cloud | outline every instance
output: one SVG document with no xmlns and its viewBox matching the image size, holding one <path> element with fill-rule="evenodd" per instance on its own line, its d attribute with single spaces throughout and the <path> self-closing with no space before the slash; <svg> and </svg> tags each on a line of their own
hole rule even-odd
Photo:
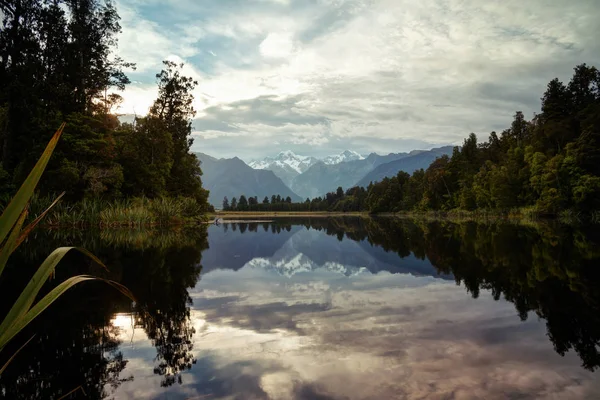
<svg viewBox="0 0 600 400">
<path fill-rule="evenodd" d="M 259 157 L 276 152 L 272 145 L 278 143 L 299 152 L 333 154 L 339 145 L 364 153 L 382 150 L 378 143 L 385 141 L 388 151 L 406 151 L 418 144 L 424 149 L 439 144 L 460 143 L 468 133 L 475 132 L 485 139 L 491 130 L 500 130 L 508 126 L 515 111 L 522 110 L 529 116 L 539 110 L 539 100 L 548 82 L 555 77 L 568 80 L 574 66 L 583 62 L 600 65 L 600 42 L 593 38 L 600 36 L 599 13 L 596 0 L 521 1 L 511 0 L 498 3 L 473 0 L 425 0 L 417 2 L 390 0 L 245 1 L 235 0 L 215 2 L 170 1 L 166 3 L 122 0 L 119 4 L 124 31 L 119 52 L 125 59 L 139 63 L 140 71 L 131 76 L 141 83 L 126 91 L 124 112 L 129 112 L 134 104 L 143 109 L 148 100 L 140 95 L 142 86 L 149 92 L 161 59 L 176 56 L 187 62 L 200 84 L 195 93 L 198 112 L 194 127 L 203 147 L 196 149 L 223 157 L 227 142 L 243 158 Z M 259 145 L 254 142 L 259 131 Z M 362 138 L 373 138 L 372 143 Z"/>
<path fill-rule="evenodd" d="M 294 50 L 294 45 L 292 35 L 288 33 L 269 33 L 259 46 L 261 55 L 267 58 L 285 58 L 290 56 Z"/>
</svg>

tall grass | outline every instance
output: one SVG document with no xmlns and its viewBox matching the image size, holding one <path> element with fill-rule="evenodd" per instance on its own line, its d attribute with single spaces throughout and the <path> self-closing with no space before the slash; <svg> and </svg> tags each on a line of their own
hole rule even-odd
<svg viewBox="0 0 600 400">
<path fill-rule="evenodd" d="M 71 204 L 65 202 L 57 205 L 49 214 L 44 223 L 48 227 L 59 227 L 80 228 L 89 227 L 112 228 L 122 227 L 133 228 L 159 226 L 169 226 L 201 223 L 206 220 L 203 207 L 195 199 L 182 197 L 172 198 L 163 197 L 152 199 L 141 197 L 137 198 L 109 201 L 98 199 L 84 199 L 83 201 Z M 43 210 L 45 205 L 50 204 L 50 197 L 37 197 L 32 200 L 32 207 L 36 210 Z"/>
</svg>

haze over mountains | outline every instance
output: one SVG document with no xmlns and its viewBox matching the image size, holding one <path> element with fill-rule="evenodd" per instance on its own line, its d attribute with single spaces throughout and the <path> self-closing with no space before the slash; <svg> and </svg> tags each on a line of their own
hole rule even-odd
<svg viewBox="0 0 600 400">
<path fill-rule="evenodd" d="M 225 196 L 230 200 L 243 194 L 248 197 L 257 196 L 260 203 L 265 196 L 280 195 L 284 198 L 290 196 L 294 202 L 322 196 L 340 186 L 344 189 L 359 185 L 367 187 L 370 182 L 376 182 L 395 175 L 401 170 L 410 174 L 421 168 L 425 169 L 439 156 L 452 154 L 452 145 L 430 150 L 417 150 L 406 153 L 392 153 L 385 155 L 372 153 L 365 157 L 354 151 L 347 150 L 338 155 L 328 157 L 321 159 L 312 156 L 298 155 L 291 151 L 283 151 L 275 156 L 251 162 L 247 164 L 237 157 L 230 159 L 218 159 L 202 153 L 196 153 L 202 163 L 204 185 L 210 192 L 209 202 L 215 206 L 220 207 Z"/>
</svg>

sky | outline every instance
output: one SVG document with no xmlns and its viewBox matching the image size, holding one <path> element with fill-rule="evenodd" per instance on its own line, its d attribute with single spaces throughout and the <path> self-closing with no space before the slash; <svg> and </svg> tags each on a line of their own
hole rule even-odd
<svg viewBox="0 0 600 400">
<path fill-rule="evenodd" d="M 576 65 L 583 63 L 600 66 L 600 8 L 597 0 L 506 0 L 501 2 L 471 0 L 117 0 L 123 30 L 119 37 L 118 55 L 138 66 L 127 74 L 132 82 L 122 95 L 125 100 L 118 113 L 140 115 L 146 113 L 157 92 L 155 74 L 160 71 L 164 59 L 185 63 L 184 73 L 199 81 L 194 93 L 197 113 L 193 122 L 194 150 L 218 157 L 239 157 L 248 161 L 290 150 L 300 154 L 321 157 L 349 149 L 364 154 L 375 152 L 384 154 L 460 143 L 472 131 L 483 141 L 492 130 L 500 131 L 508 127 L 516 110 L 523 111 L 528 118 L 540 110 L 540 99 L 548 82 L 555 77 L 568 82 Z"/>
</svg>

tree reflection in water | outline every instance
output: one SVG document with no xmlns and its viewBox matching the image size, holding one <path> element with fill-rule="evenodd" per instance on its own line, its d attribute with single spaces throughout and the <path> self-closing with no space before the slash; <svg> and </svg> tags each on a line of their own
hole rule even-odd
<svg viewBox="0 0 600 400">
<path fill-rule="evenodd" d="M 0 396 L 13 399 L 46 399 L 59 398 L 72 390 L 77 389 L 69 398 L 103 399 L 112 395 L 123 381 L 134 379 L 130 376 L 120 377 L 127 364 L 119 350 L 119 329 L 110 323 L 114 315 L 121 312 L 136 313 L 136 323 L 144 329 L 157 350 L 155 373 L 163 376 L 161 384 L 167 386 L 181 380 L 180 372 L 191 367 L 193 362 L 192 349 L 193 327 L 190 320 L 191 299 L 187 290 L 195 286 L 200 276 L 202 251 L 207 245 L 205 229 L 197 229 L 192 232 L 154 231 L 104 231 L 89 235 L 78 232 L 51 232 L 43 236 L 35 246 L 30 242 L 12 259 L 11 272 L 0 284 L 3 298 L 15 297 L 19 294 L 12 288 L 21 287 L 27 275 L 24 271 L 32 271 L 46 253 L 46 248 L 55 248 L 57 244 L 82 246 L 91 250 L 110 267 L 109 277 L 129 286 L 138 301 L 133 309 L 128 300 L 101 286 L 91 284 L 74 290 L 56 303 L 17 340 L 4 353 L 9 355 L 35 333 L 34 340 L 27 345 L 0 378 Z M 60 276 L 86 272 L 103 272 L 98 266 L 92 265 L 81 257 L 75 255 L 65 259 L 57 271 Z"/>
</svg>

